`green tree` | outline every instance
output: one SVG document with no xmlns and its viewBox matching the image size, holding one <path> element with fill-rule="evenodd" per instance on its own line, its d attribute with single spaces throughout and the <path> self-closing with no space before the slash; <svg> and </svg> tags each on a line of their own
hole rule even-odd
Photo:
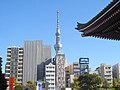
<svg viewBox="0 0 120 90">
<path fill-rule="evenodd" d="M 110 89 L 110 85 L 106 79 L 104 78 L 103 82 L 103 86 L 102 87 L 106 89 L 107 90 L 108 90 L 109 87 Z"/>
<path fill-rule="evenodd" d="M 80 90 L 99 90 L 99 88 L 101 84 L 101 79 L 98 75 L 94 74 L 82 74 L 84 75 L 80 75 L 78 81 L 79 79 L 80 84 L 79 82 L 80 88 Z"/>
<path fill-rule="evenodd" d="M 19 85 L 18 81 L 15 77 L 14 79 L 14 84 L 15 86 Z"/>
<path fill-rule="evenodd" d="M 18 83 L 15 87 L 15 90 L 24 90 L 24 86 L 23 86 L 19 84 Z"/>
<path fill-rule="evenodd" d="M 36 90 L 36 85 L 33 81 L 29 80 L 27 83 L 26 88 L 28 88 L 32 90 Z"/>
<path fill-rule="evenodd" d="M 7 80 L 6 80 L 4 75 L 2 73 L 2 58 L 0 56 L 0 90 L 6 90 L 7 88 Z"/>
<path fill-rule="evenodd" d="M 17 79 L 15 78 L 14 80 L 15 90 L 24 90 L 24 86 L 22 86 L 22 85 L 18 83 Z"/>
<path fill-rule="evenodd" d="M 72 80 L 74 80 L 74 83 L 71 83 L 71 88 L 78 90 L 80 89 L 79 83 L 80 85 L 80 83 L 77 77 L 76 77 Z"/>
<path fill-rule="evenodd" d="M 120 90 L 120 85 L 117 79 L 115 78 L 113 78 L 113 88 L 115 88 L 115 90 Z"/>
<path fill-rule="evenodd" d="M 113 87 L 117 87 L 119 84 L 117 79 L 115 78 L 113 78 Z"/>
</svg>

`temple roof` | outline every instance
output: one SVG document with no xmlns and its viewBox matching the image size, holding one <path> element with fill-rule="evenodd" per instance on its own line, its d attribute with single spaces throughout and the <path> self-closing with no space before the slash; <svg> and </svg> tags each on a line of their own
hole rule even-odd
<svg viewBox="0 0 120 90">
<path fill-rule="evenodd" d="M 83 32 L 82 36 L 93 36 L 107 39 L 120 40 L 120 0 L 114 0 L 108 5 L 99 13 L 93 18 L 88 22 L 84 24 L 80 23 L 77 23 L 77 28 L 76 28 L 79 32 Z"/>
</svg>

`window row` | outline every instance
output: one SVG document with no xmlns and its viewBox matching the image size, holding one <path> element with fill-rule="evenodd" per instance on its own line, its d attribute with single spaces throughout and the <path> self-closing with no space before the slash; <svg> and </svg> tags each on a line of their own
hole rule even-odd
<svg viewBox="0 0 120 90">
<path fill-rule="evenodd" d="M 54 75 L 46 75 L 46 77 L 54 77 Z"/>
<path fill-rule="evenodd" d="M 48 73 L 55 73 L 55 71 L 45 71 Z"/>
<path fill-rule="evenodd" d="M 55 81 L 55 79 L 46 79 L 46 81 Z"/>
</svg>

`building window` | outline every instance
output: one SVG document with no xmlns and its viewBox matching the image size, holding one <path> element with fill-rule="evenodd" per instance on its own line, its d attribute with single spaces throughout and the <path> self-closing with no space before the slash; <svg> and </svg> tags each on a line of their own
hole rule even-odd
<svg viewBox="0 0 120 90">
<path fill-rule="evenodd" d="M 6 75 L 6 77 L 10 77 L 10 75 Z"/>
<path fill-rule="evenodd" d="M 54 79 L 51 79 L 51 81 L 54 81 Z"/>
<path fill-rule="evenodd" d="M 23 50 L 23 48 L 19 48 L 19 50 Z"/>
<path fill-rule="evenodd" d="M 11 57 L 11 55 L 7 55 L 7 57 Z"/>
<path fill-rule="evenodd" d="M 48 77 L 50 77 L 50 75 L 45 75 Z"/>
<path fill-rule="evenodd" d="M 75 66 L 80 66 L 77 64 L 72 64 Z"/>
<path fill-rule="evenodd" d="M 7 61 L 10 61 L 12 59 L 7 59 Z"/>
<path fill-rule="evenodd" d="M 23 54 L 22 50 L 20 53 L 19 51 L 19 54 Z"/>
<path fill-rule="evenodd" d="M 111 73 L 111 71 L 106 71 L 106 73 Z"/>
<path fill-rule="evenodd" d="M 23 59 L 19 59 L 19 61 L 23 61 Z"/>
<path fill-rule="evenodd" d="M 54 85 L 54 83 L 51 83 L 51 85 Z"/>
<path fill-rule="evenodd" d="M 50 75 L 53 77 L 54 77 L 54 75 Z"/>
</svg>

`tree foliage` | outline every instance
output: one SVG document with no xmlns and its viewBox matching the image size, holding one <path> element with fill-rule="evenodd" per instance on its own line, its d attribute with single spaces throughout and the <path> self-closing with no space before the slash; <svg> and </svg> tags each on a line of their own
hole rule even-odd
<svg viewBox="0 0 120 90">
<path fill-rule="evenodd" d="M 103 82 L 103 86 L 101 86 L 107 90 L 109 87 L 110 89 L 110 85 L 107 80 L 107 79 L 104 78 Z"/>
<path fill-rule="evenodd" d="M 34 82 L 30 80 L 27 82 L 26 88 L 28 88 L 32 90 L 36 90 L 36 86 Z"/>
<path fill-rule="evenodd" d="M 79 82 L 78 78 L 75 77 L 73 80 L 74 80 L 74 83 L 71 83 L 71 88 L 73 88 L 77 90 L 81 89 L 80 88 L 79 84 L 81 83 Z"/>
<path fill-rule="evenodd" d="M 25 87 L 19 84 L 18 84 L 15 86 L 15 90 L 24 90 Z"/>
<path fill-rule="evenodd" d="M 119 83 L 116 78 L 113 78 L 113 87 L 117 87 L 119 84 Z"/>
<path fill-rule="evenodd" d="M 115 78 L 113 78 L 113 88 L 115 88 L 115 90 L 120 90 L 120 85 L 117 79 Z"/>
<path fill-rule="evenodd" d="M 25 86 L 21 85 L 17 83 L 17 80 L 15 80 L 15 90 L 36 90 L 36 86 L 34 82 L 30 80 L 29 80 Z"/>
<path fill-rule="evenodd" d="M 84 75 L 80 75 L 78 81 L 79 79 L 80 84 L 79 82 L 80 88 L 80 90 L 98 90 L 99 86 L 100 88 L 101 83 L 101 79 L 98 75 L 94 74 L 82 74 Z"/>
<path fill-rule="evenodd" d="M 17 79 L 15 78 L 14 80 L 15 90 L 24 90 L 25 87 L 18 83 Z"/>
<path fill-rule="evenodd" d="M 7 80 L 6 80 L 4 75 L 2 73 L 2 58 L 0 56 L 0 90 L 6 90 L 7 88 Z"/>
</svg>

